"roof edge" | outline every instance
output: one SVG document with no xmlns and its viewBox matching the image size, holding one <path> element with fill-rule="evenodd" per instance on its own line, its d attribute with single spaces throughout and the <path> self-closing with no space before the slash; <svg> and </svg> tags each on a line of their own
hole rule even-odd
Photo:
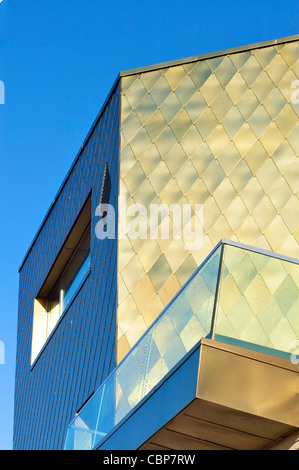
<svg viewBox="0 0 299 470">
<path fill-rule="evenodd" d="M 126 70 L 120 72 L 120 77 L 123 77 L 141 73 L 144 72 L 154 71 L 163 68 L 167 68 L 172 66 L 185 64 L 201 60 L 209 59 L 219 57 L 225 55 L 242 52 L 265 47 L 291 42 L 299 41 L 299 34 L 291 36 L 262 42 L 241 46 L 235 47 L 227 49 L 214 52 L 206 53 L 199 55 L 181 59 L 170 61 L 160 63 Z"/>
<path fill-rule="evenodd" d="M 58 198 L 83 150 L 92 132 L 104 111 L 107 104 L 114 91 L 118 85 L 121 78 L 127 76 L 155 70 L 172 66 L 203 60 L 210 58 L 214 58 L 225 55 L 234 53 L 243 52 L 254 49 L 291 42 L 299 41 L 299 34 L 291 36 L 242 46 L 240 46 L 228 49 L 199 55 L 191 57 L 160 63 L 122 71 L 118 74 L 98 114 L 93 123 L 70 168 L 58 190 L 49 208 L 30 245 L 19 267 L 18 272 L 20 272 L 33 246 Z"/>
</svg>

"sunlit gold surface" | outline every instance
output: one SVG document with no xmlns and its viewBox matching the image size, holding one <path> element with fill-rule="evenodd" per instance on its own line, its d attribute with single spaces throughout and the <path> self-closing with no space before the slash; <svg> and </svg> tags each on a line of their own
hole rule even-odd
<svg viewBox="0 0 299 470">
<path fill-rule="evenodd" d="M 198 378 L 197 393 L 198 397 L 213 403 L 271 420 L 299 428 L 299 407 L 298 390 L 299 378 L 298 373 L 299 367 L 292 364 L 289 360 L 272 357 L 261 353 L 255 353 L 246 349 L 226 345 L 208 340 L 204 340 L 202 345 Z"/>
<path fill-rule="evenodd" d="M 143 450 L 234 450 L 263 450 L 275 447 L 283 442 L 285 436 L 297 436 L 299 423 L 298 382 L 298 366 L 292 365 L 290 361 L 202 338 L 199 366 L 196 397 L 169 421 L 145 441 L 138 449 Z"/>
<path fill-rule="evenodd" d="M 119 264 L 118 270 L 119 300 L 119 361 L 148 326 L 149 319 L 154 319 L 173 296 L 175 290 L 185 282 L 221 238 L 227 238 L 294 257 L 299 257 L 298 237 L 298 195 L 299 165 L 298 161 L 299 143 L 298 105 L 291 104 L 291 83 L 299 78 L 299 43 L 293 42 L 200 61 L 122 77 L 120 177 L 120 195 L 127 196 L 128 202 L 142 203 L 148 208 L 151 203 L 203 204 L 204 230 L 203 246 L 198 250 L 186 250 L 181 240 L 119 240 L 118 248 Z M 134 325 L 138 324 L 138 333 L 130 334 L 134 324 L 126 320 L 125 309 L 129 319 L 133 313 L 124 307 L 128 301 L 128 296 L 135 312 Z M 139 301 L 148 282 L 151 286 L 143 302 Z M 265 295 L 263 286 L 257 285 L 261 295 Z M 171 278 L 171 288 L 167 287 Z M 129 329 L 123 327 L 124 321 Z"/>
</svg>

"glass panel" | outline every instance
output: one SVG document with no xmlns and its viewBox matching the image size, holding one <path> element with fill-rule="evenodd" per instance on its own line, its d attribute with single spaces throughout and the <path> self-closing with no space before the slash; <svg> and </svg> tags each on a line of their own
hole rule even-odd
<svg viewBox="0 0 299 470">
<path fill-rule="evenodd" d="M 170 304 L 161 314 L 152 326 L 144 335 L 85 406 L 70 426 L 66 438 L 65 449 L 91 449 L 99 445 L 100 441 L 118 424 L 137 406 L 144 397 L 150 393 L 153 389 L 203 337 L 211 334 L 214 303 L 220 258 L 220 246 L 208 259 L 205 263 L 186 284 Z"/>
<path fill-rule="evenodd" d="M 90 230 L 89 228 L 84 236 L 64 273 L 60 282 L 61 294 L 61 311 L 63 312 L 70 302 L 88 271 L 90 266 Z"/>
<path fill-rule="evenodd" d="M 84 262 L 79 271 L 66 290 L 62 290 L 62 312 L 63 312 L 70 302 L 80 285 L 87 273 L 89 269 L 90 265 L 90 255 L 89 255 Z"/>
<path fill-rule="evenodd" d="M 90 226 L 86 231 L 75 250 L 73 255 L 69 263 L 49 295 L 45 298 L 41 298 L 35 299 L 34 306 L 33 332 L 32 343 L 31 364 L 33 363 L 41 349 L 49 337 L 66 307 L 69 305 L 89 270 L 90 264 Z"/>
<path fill-rule="evenodd" d="M 298 292 L 299 282 L 299 265 L 291 262 L 264 254 L 226 245 L 225 251 L 216 317 L 215 338 L 226 342 L 239 344 L 245 347 L 284 357 L 291 353 L 299 336 L 299 318 L 298 314 L 299 298 Z"/>
<path fill-rule="evenodd" d="M 117 425 L 147 396 L 202 338 L 213 334 L 214 339 L 246 348 L 289 358 L 299 337 L 299 319 L 298 315 L 299 299 L 299 265 L 292 261 L 224 242 L 224 249 L 218 291 L 218 299 L 215 313 L 214 308 L 219 268 L 221 245 L 216 249 L 201 267 L 190 279 L 144 335 L 85 406 L 70 426 L 66 438 L 65 449 L 92 449 L 98 446 L 103 438 Z"/>
<path fill-rule="evenodd" d="M 71 449 L 78 448 L 84 450 L 88 450 L 92 449 L 94 439 L 98 413 L 102 408 L 103 397 L 103 393 L 104 389 L 99 389 L 92 397 L 92 399 L 88 402 L 89 406 L 83 408 L 81 412 L 78 414 L 73 423 L 71 428 L 68 433 L 65 445 L 65 449 Z"/>
</svg>

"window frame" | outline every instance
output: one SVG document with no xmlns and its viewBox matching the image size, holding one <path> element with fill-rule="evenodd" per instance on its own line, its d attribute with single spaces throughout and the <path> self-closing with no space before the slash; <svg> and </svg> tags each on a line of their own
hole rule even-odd
<svg viewBox="0 0 299 470">
<path fill-rule="evenodd" d="M 33 309 L 30 360 L 30 370 L 32 370 L 53 336 L 56 330 L 82 288 L 90 274 L 92 257 L 91 254 L 91 231 L 92 227 L 91 220 L 91 204 L 92 196 L 90 192 L 68 234 L 37 295 L 35 296 Z M 71 281 L 68 289 L 69 291 L 85 262 L 89 259 L 87 268 L 71 296 L 66 306 L 62 309 L 61 296 L 61 282 L 65 273 L 70 266 L 89 231 L 88 246 L 87 254 Z M 52 327 L 50 324 L 50 315 L 49 306 L 52 292 L 59 287 L 59 308 L 58 317 Z"/>
<path fill-rule="evenodd" d="M 51 294 L 55 289 L 59 288 L 59 319 L 71 304 L 81 287 L 81 284 L 85 282 L 85 278 L 89 273 L 91 268 L 90 267 L 91 254 L 90 245 L 90 240 L 89 243 L 89 248 L 88 253 L 75 275 L 73 279 L 68 288 L 67 292 L 68 292 L 76 279 L 78 274 L 80 273 L 81 269 L 89 257 L 89 266 L 86 273 L 82 277 L 77 288 L 76 288 L 74 292 L 71 296 L 69 301 L 67 305 L 63 308 L 62 302 L 63 302 L 62 294 L 63 290 L 62 285 L 63 278 L 68 269 L 71 265 L 79 250 L 82 242 L 87 234 L 91 229 L 90 224 L 88 224 L 83 233 L 70 258 L 67 262 L 60 275 L 56 283 L 53 287 L 47 299 L 47 312 L 49 315 L 50 311 L 49 305 L 51 301 Z"/>
</svg>

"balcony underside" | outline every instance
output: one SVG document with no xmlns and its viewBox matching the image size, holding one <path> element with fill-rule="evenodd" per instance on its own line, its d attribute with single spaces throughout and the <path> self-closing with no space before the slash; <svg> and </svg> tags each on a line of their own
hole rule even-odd
<svg viewBox="0 0 299 470">
<path fill-rule="evenodd" d="M 292 432 L 294 428 L 285 424 L 263 418 L 197 398 L 189 405 L 146 441 L 138 450 L 237 450 L 258 450 L 265 449 L 279 439 Z"/>
<path fill-rule="evenodd" d="M 207 339 L 203 339 L 199 348 L 195 350 L 153 394 L 104 442 L 100 449 L 136 448 L 143 450 L 169 449 L 174 450 L 259 450 L 268 448 L 275 442 L 296 430 L 299 426 L 298 388 L 299 382 L 298 367 L 288 360 Z"/>
<path fill-rule="evenodd" d="M 272 357 L 267 355 L 212 341 L 202 341 L 196 398 L 141 446 L 141 450 L 165 449 L 182 450 L 224 450 L 229 449 L 248 450 L 257 450 L 264 449 L 270 446 L 276 441 L 294 431 L 299 424 L 298 409 L 298 395 L 296 400 L 296 383 L 298 392 L 298 371 L 289 361 Z"/>
</svg>

